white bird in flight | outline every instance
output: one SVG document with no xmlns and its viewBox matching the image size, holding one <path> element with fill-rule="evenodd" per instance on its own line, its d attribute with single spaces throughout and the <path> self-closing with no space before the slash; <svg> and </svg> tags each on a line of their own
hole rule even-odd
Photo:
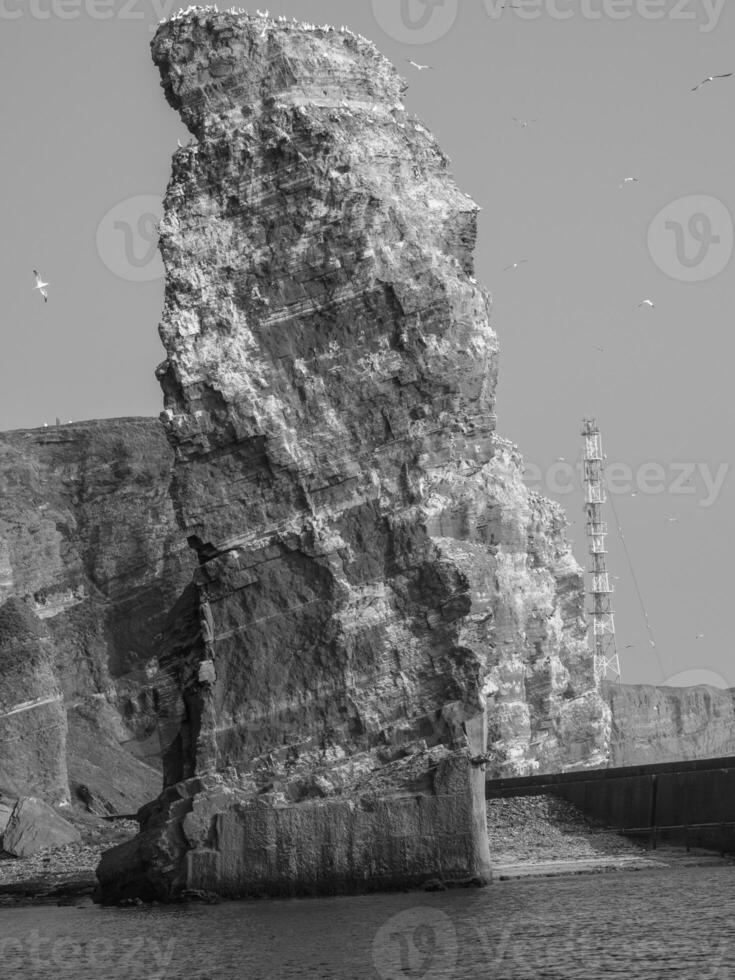
<svg viewBox="0 0 735 980">
<path fill-rule="evenodd" d="M 518 268 L 522 264 L 528 261 L 527 259 L 521 259 L 505 267 L 504 267 L 502 271 L 507 271 Z"/>
<path fill-rule="evenodd" d="M 46 287 L 51 284 L 42 281 L 37 271 L 34 269 L 34 274 L 36 281 L 36 286 L 33 288 L 39 290 L 39 291 L 43 297 L 45 302 L 49 301 Z"/>
<path fill-rule="evenodd" d="M 649 299 L 643 299 L 638 305 L 639 308 L 644 307 L 651 309 L 655 308 L 655 305 L 653 301 Z"/>
<path fill-rule="evenodd" d="M 527 128 L 530 124 L 534 123 L 539 120 L 535 119 L 524 120 L 514 116 L 513 118 L 516 123 L 522 128 Z"/>
<path fill-rule="evenodd" d="M 696 635 L 695 639 L 700 639 L 704 638 L 704 634 L 702 633 Z"/>
<path fill-rule="evenodd" d="M 625 186 L 629 183 L 635 182 L 639 182 L 639 178 L 632 176 L 628 176 L 623 179 L 619 185 L 619 188 L 623 188 Z"/>
<path fill-rule="evenodd" d="M 433 70 L 433 66 L 416 63 L 416 62 L 410 59 L 407 59 L 407 63 L 415 68 L 420 71 L 424 70 L 429 69 Z"/>
<path fill-rule="evenodd" d="M 709 76 L 699 83 L 692 88 L 691 91 L 694 92 L 696 91 L 706 84 L 712 82 L 716 79 L 720 79 L 725 78 L 732 77 L 733 73 L 732 72 L 728 73 L 720 74 L 717 75 Z"/>
</svg>

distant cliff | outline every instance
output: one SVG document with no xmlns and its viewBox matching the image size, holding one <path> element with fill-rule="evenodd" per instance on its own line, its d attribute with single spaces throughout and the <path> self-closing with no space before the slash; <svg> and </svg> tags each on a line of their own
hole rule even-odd
<svg viewBox="0 0 735 980">
<path fill-rule="evenodd" d="M 495 433 L 496 338 L 488 322 L 490 296 L 472 277 L 478 207 L 456 187 L 435 138 L 402 105 L 405 82 L 371 43 L 349 32 L 194 7 L 160 26 L 151 45 L 166 95 L 194 136 L 175 156 L 159 234 L 168 281 L 160 332 L 168 357 L 159 369 L 168 435 L 176 453 L 172 491 L 176 512 L 200 567 L 168 623 L 158 694 L 167 791 L 146 812 L 140 840 L 106 855 L 98 872 L 106 899 L 142 893 L 167 899 L 189 888 L 227 894 L 316 892 L 400 886 L 433 877 L 483 879 L 489 872 L 484 796 L 485 760 L 497 773 L 604 764 L 610 716 L 595 686 L 583 615 L 583 579 L 565 538 L 563 512 L 524 486 L 519 451 Z"/>
<path fill-rule="evenodd" d="M 57 803 L 69 799 L 69 788 L 83 787 L 106 800 L 110 808 L 129 813 L 160 790 L 160 756 L 152 685 L 164 618 L 190 576 L 194 562 L 176 523 L 169 492 L 173 455 L 159 420 L 151 419 L 114 419 L 0 433 L 0 757 L 0 790 L 12 795 L 33 794 Z M 137 764 L 129 753 L 153 766 Z"/>
<path fill-rule="evenodd" d="M 725 690 L 704 685 L 692 687 L 658 687 L 647 685 L 608 684 L 605 689 L 612 715 L 610 750 L 610 765 L 617 766 L 720 757 L 735 755 L 735 689 Z"/>
</svg>

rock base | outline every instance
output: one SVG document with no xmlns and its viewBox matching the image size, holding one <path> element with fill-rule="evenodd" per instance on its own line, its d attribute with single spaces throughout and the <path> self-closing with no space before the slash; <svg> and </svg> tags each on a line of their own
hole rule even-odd
<svg viewBox="0 0 735 980">
<path fill-rule="evenodd" d="M 143 831 L 139 837 L 105 853 L 97 871 L 100 901 L 114 904 L 137 896 L 144 900 L 177 901 L 193 891 L 228 898 L 338 894 L 423 887 L 432 878 L 447 885 L 488 884 L 492 877 L 485 824 L 482 770 L 473 767 L 464 752 L 445 758 L 436 769 L 432 792 L 310 800 L 296 804 L 255 798 L 216 775 L 192 779 L 168 788 L 157 802 L 141 812 Z"/>
</svg>

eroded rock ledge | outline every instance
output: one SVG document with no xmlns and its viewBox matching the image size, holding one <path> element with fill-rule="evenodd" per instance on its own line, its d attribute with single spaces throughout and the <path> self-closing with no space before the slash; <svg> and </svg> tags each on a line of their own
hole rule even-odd
<svg viewBox="0 0 735 980">
<path fill-rule="evenodd" d="M 104 856 L 98 874 L 106 901 L 135 895 L 169 899 L 193 890 L 236 896 L 398 887 L 432 878 L 484 881 L 491 875 L 483 802 L 486 759 L 497 773 L 605 764 L 608 712 L 595 687 L 584 621 L 581 571 L 565 542 L 563 512 L 524 487 L 518 450 L 495 434 L 496 338 L 488 323 L 490 296 L 472 277 L 478 207 L 455 186 L 435 138 L 402 107 L 403 80 L 372 44 L 354 35 L 204 8 L 160 25 L 151 47 L 167 97 L 195 137 L 175 154 L 160 234 L 168 281 L 160 332 L 168 357 L 158 371 L 165 397 L 164 417 L 176 456 L 172 493 L 180 525 L 199 558 L 199 569 L 170 619 L 158 695 L 166 790 L 142 815 L 142 836 Z"/>
</svg>

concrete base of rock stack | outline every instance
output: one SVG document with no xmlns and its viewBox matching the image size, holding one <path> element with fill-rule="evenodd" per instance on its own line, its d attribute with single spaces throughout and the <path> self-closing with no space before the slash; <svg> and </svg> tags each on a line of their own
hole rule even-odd
<svg viewBox="0 0 735 980">
<path fill-rule="evenodd" d="M 185 781 L 169 788 L 145 815 L 145 832 L 137 839 L 105 853 L 97 872 L 104 900 L 113 902 L 132 897 L 168 901 L 188 897 L 216 895 L 224 897 L 318 895 L 419 887 L 437 878 L 450 887 L 482 886 L 492 880 L 484 812 L 484 780 L 481 772 L 470 765 L 465 752 L 447 756 L 432 769 L 432 789 L 420 794 L 359 796 L 354 798 L 311 800 L 295 805 L 278 805 L 250 796 L 218 775 Z"/>
</svg>

